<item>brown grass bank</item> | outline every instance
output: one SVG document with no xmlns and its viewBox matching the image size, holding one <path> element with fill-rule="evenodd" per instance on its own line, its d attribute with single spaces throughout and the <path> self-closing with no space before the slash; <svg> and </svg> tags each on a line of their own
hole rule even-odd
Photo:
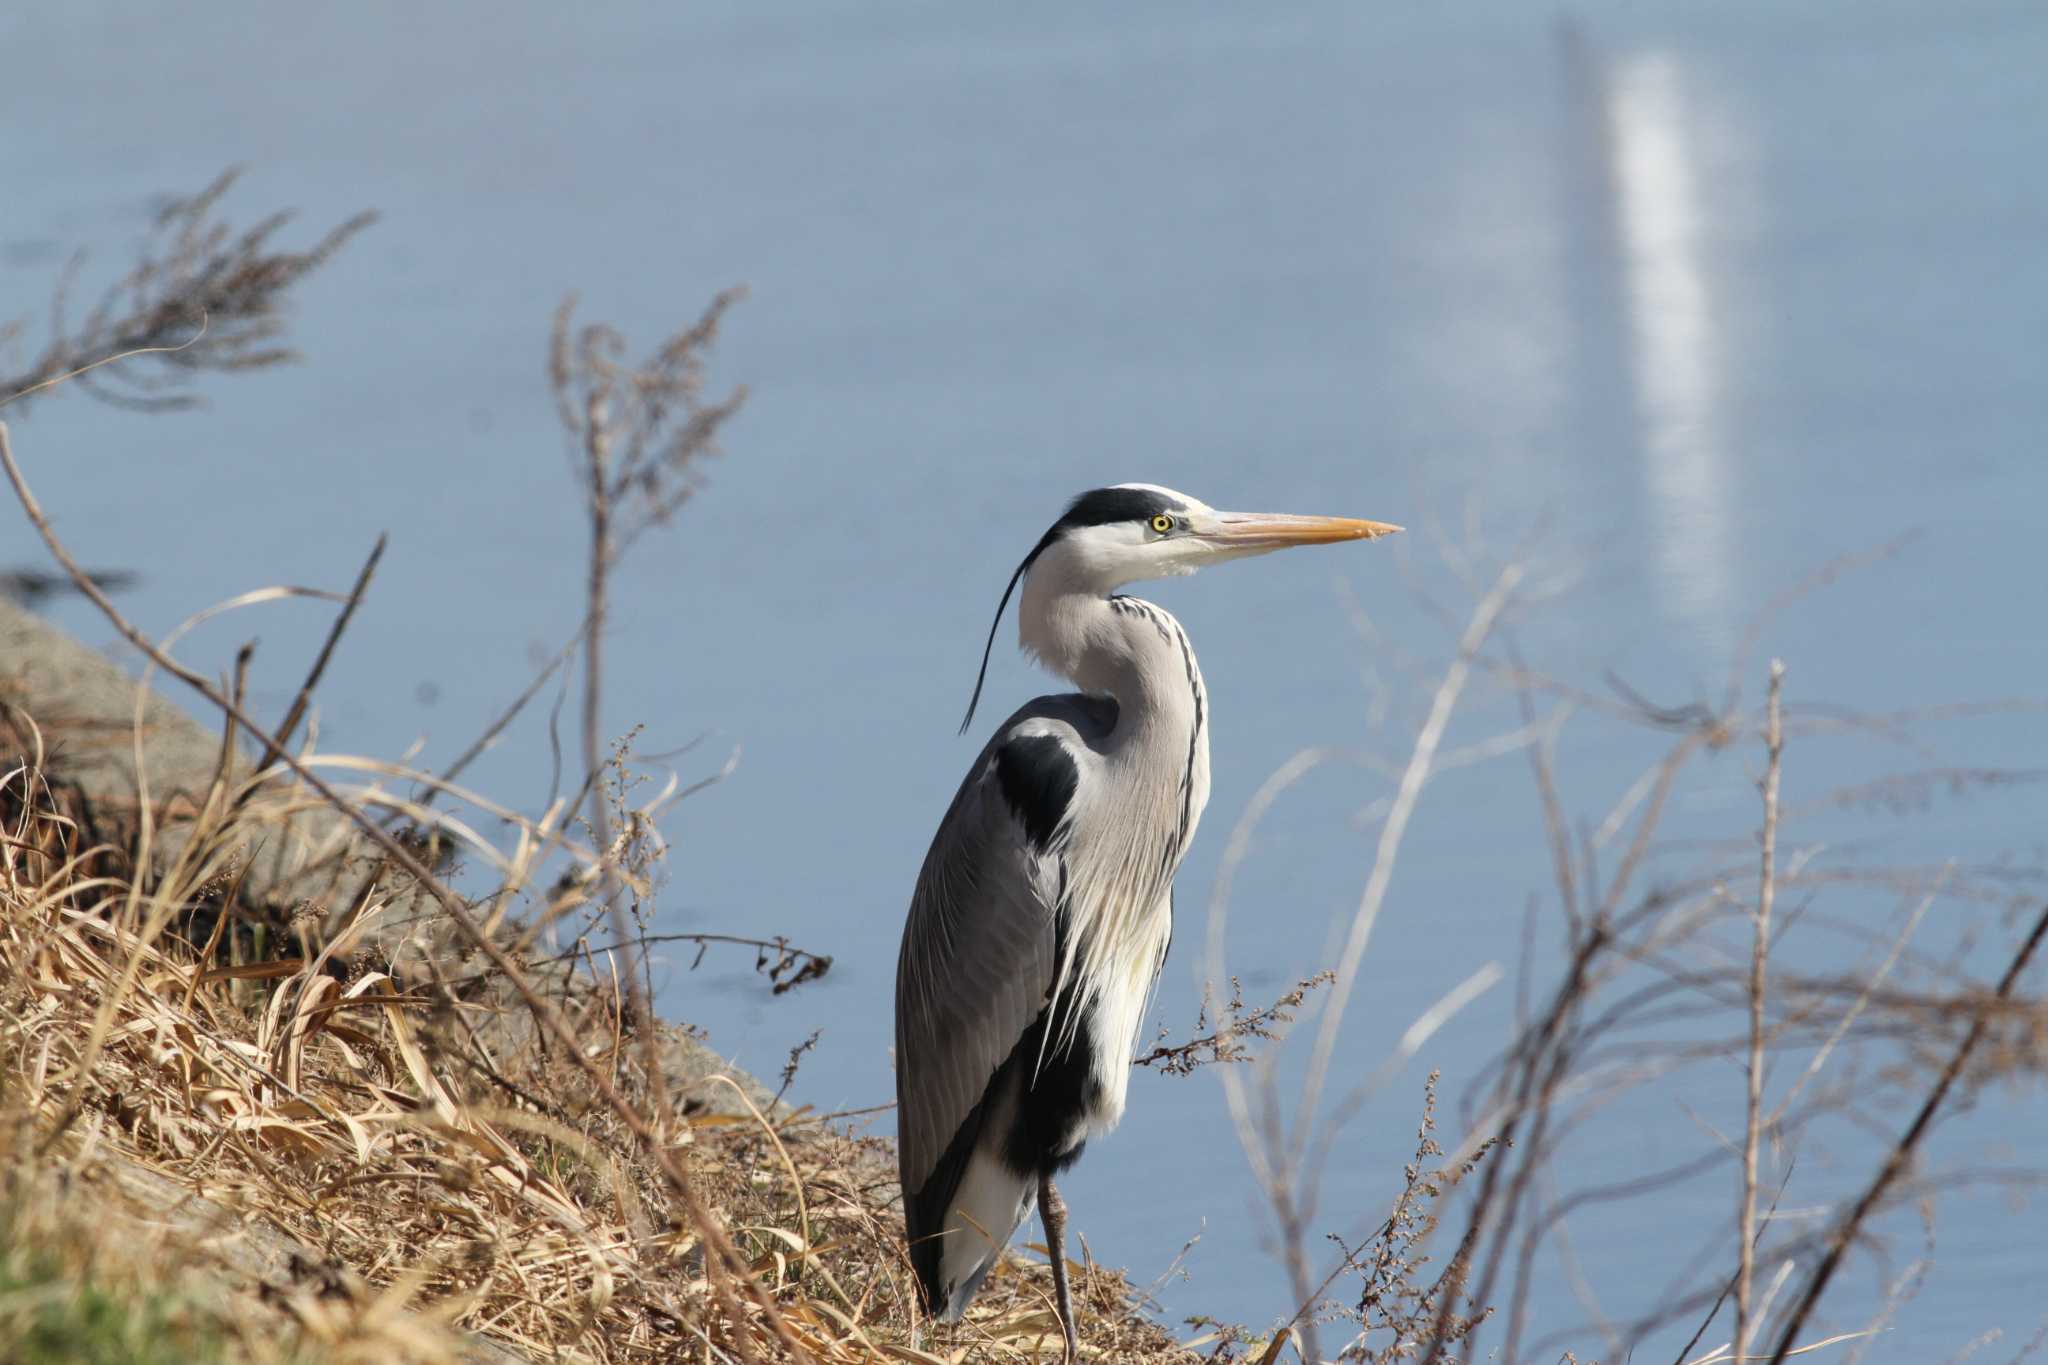
<svg viewBox="0 0 2048 1365">
<path fill-rule="evenodd" d="M 726 1103 L 692 1096 L 678 1067 L 666 1079 L 682 1101 L 658 1144 L 732 1253 L 713 1257 L 663 1166 L 573 1061 L 453 955 L 415 981 L 396 975 L 376 931 L 404 898 L 367 882 L 338 933 L 247 895 L 250 835 L 279 823 L 302 794 L 221 782 L 166 815 L 182 837 L 175 854 L 147 872 L 138 830 L 110 820 L 90 794 L 33 760 L 61 741 L 9 706 L 10 761 L 0 786 L 0 1136 L 0 1356 L 18 1359 L 39 1339 L 59 1358 L 127 1358 L 131 1337 L 170 1343 L 179 1359 L 253 1360 L 1032 1360 L 1057 1347 L 1044 1264 L 1021 1256 L 1004 1265 L 965 1326 L 939 1335 L 914 1319 L 887 1142 L 776 1104 L 739 1078 L 709 1078 Z M 520 963 L 620 1097 L 650 1113 L 644 1047 L 600 956 L 566 972 L 522 952 Z M 1192 1358 L 1134 1308 L 1121 1275 L 1081 1266 L 1093 1356 L 1141 1362 Z M 97 1318 L 77 1308 L 81 1293 L 105 1300 Z M 255 951 L 260 926 L 280 951 Z"/>
</svg>

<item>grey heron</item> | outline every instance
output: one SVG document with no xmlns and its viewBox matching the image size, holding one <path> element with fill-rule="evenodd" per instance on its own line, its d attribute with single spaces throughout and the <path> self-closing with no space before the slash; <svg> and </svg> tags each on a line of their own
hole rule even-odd
<svg viewBox="0 0 2048 1365">
<path fill-rule="evenodd" d="M 1001 724 L 969 769 L 927 852 L 911 902 L 898 962 L 895 1021 L 899 1162 L 909 1253 L 928 1312 L 957 1320 L 1034 1202 L 1042 1214 L 1068 1360 L 1078 1349 L 1064 1255 L 1065 1206 L 1052 1179 L 1121 1118 L 1137 1036 L 1171 939 L 1172 883 L 1209 795 L 1208 696 L 1185 630 L 1167 610 L 1117 589 L 1284 547 L 1371 538 L 1402 529 L 1382 523 L 1331 517 L 1227 513 L 1155 484 L 1122 484 L 1081 494 L 1016 568 L 998 607 L 962 732 L 971 724 L 1001 619 L 1021 579 L 1020 647 L 1080 690 L 1031 700 Z"/>
</svg>

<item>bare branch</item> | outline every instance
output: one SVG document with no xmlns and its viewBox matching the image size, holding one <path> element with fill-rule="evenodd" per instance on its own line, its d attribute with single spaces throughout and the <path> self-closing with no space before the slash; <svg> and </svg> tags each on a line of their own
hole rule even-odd
<svg viewBox="0 0 2048 1365">
<path fill-rule="evenodd" d="M 1779 791 L 1783 743 L 1782 684 L 1785 671 L 1782 661 L 1772 660 L 1768 685 L 1767 768 L 1762 787 L 1764 812 L 1758 900 L 1755 908 L 1748 988 L 1749 1020 L 1746 1114 L 1738 1224 L 1740 1238 L 1735 1300 L 1736 1328 L 1734 1348 L 1737 1360 L 1747 1355 L 1753 1329 L 1752 1306 L 1756 1229 L 1757 1163 L 1763 1105 L 1762 1096 L 1765 1038 L 1765 995 L 1772 912 L 1776 886 L 1776 854 Z"/>
<path fill-rule="evenodd" d="M 656 944 L 686 942 L 700 947 L 691 964 L 691 971 L 700 966 L 709 948 L 720 944 L 755 948 L 754 970 L 769 978 L 773 994 L 781 995 L 807 982 L 821 979 L 830 971 L 835 958 L 796 947 L 784 935 L 766 939 L 714 933 L 687 932 L 652 935 L 638 935 L 629 940 L 592 947 L 580 945 L 566 952 L 533 960 L 529 965 L 537 966 L 574 959 L 589 954 L 602 955 L 630 947 L 642 951 Z"/>
<path fill-rule="evenodd" d="M 287 745 L 310 704 L 311 698 L 331 659 L 335 648 L 361 603 L 387 544 L 388 536 L 380 533 L 355 582 L 346 601 L 331 627 L 302 685 L 277 730 L 276 744 Z M 268 767 L 275 759 L 277 751 L 267 746 L 256 766 L 259 771 Z"/>
</svg>

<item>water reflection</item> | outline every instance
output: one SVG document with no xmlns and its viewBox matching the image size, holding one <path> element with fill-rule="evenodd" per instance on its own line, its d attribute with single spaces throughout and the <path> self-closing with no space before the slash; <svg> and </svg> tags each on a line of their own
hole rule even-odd
<svg viewBox="0 0 2048 1365">
<path fill-rule="evenodd" d="M 1708 118 L 1699 77 L 1666 51 L 1610 58 L 1593 51 L 1576 27 L 1563 32 L 1565 66 L 1577 110 L 1571 162 L 1592 173 L 1574 177 L 1566 192 L 1589 197 L 1572 214 L 1598 281 L 1581 271 L 1575 291 L 1582 333 L 1614 329 L 1606 339 L 1591 335 L 1588 360 L 1620 359 L 1620 366 L 1583 376 L 1596 394 L 1621 373 L 1631 387 L 1628 438 L 1643 471 L 1645 528 L 1662 594 L 1675 616 L 1711 643 L 1725 643 L 1740 609 L 1735 536 L 1739 491 L 1726 433 L 1726 281 L 1715 274 L 1708 247 L 1717 195 L 1707 193 L 1709 127 L 1716 141 L 1729 136 L 1723 122 Z"/>
<path fill-rule="evenodd" d="M 1696 147 L 1686 116 L 1679 67 L 1668 55 L 1651 54 L 1618 62 L 1608 85 L 1607 104 L 1615 163 L 1615 210 L 1625 251 L 1647 484 L 1661 528 L 1653 544 L 1670 587 L 1685 612 L 1718 633 L 1727 627 L 1731 598 L 1731 475 L 1717 422 L 1722 388 L 1720 335 L 1705 255 Z"/>
</svg>

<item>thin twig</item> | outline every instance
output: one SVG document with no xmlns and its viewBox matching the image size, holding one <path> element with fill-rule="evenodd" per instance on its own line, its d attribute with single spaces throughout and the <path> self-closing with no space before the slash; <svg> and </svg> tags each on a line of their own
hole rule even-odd
<svg viewBox="0 0 2048 1365">
<path fill-rule="evenodd" d="M 174 355 L 198 344 L 205 338 L 209 319 L 201 313 L 198 323 L 198 331 L 179 343 L 141 346 L 99 355 L 65 370 L 37 378 L 25 376 L 0 386 L 0 407 L 26 400 L 38 393 L 69 381 L 81 379 L 96 369 L 148 355 Z M 104 583 L 104 575 L 94 575 L 95 579 Z M 49 369 L 47 362 L 42 368 Z"/>
<path fill-rule="evenodd" d="M 294 732 L 308 709 L 312 695 L 323 675 L 338 643 L 361 603 L 387 545 L 388 533 L 380 533 L 357 577 L 347 599 L 332 625 L 302 685 L 277 730 L 275 744 L 280 747 L 290 743 Z M 267 745 L 255 769 L 259 772 L 269 767 L 277 758 L 277 749 Z"/>
<path fill-rule="evenodd" d="M 1437 749 L 1468 678 L 1473 660 L 1510 602 L 1524 572 L 1522 565 L 1512 563 L 1503 569 L 1489 592 L 1476 607 L 1460 641 L 1458 651 L 1433 698 L 1430 711 L 1412 749 L 1392 806 L 1382 826 L 1373 866 L 1346 937 L 1330 999 L 1319 1026 L 1296 1124 L 1296 1143 L 1306 1141 L 1309 1110 L 1326 1076 L 1351 991 L 1390 882 L 1405 831 L 1430 773 Z"/>
<path fill-rule="evenodd" d="M 602 955 L 630 948 L 640 951 L 657 944 L 685 942 L 697 944 L 701 950 L 691 964 L 692 971 L 702 962 L 705 950 L 712 945 L 731 945 L 755 948 L 757 955 L 755 970 L 769 976 L 773 994 L 782 994 L 799 985 L 822 978 L 830 971 L 835 958 L 796 947 L 781 935 L 771 939 L 703 932 L 680 932 L 654 935 L 638 934 L 627 939 L 595 947 L 583 945 L 562 953 L 530 960 L 528 966 L 544 966 L 589 954 Z"/>
<path fill-rule="evenodd" d="M 601 772 L 603 649 L 608 600 L 607 577 L 612 558 L 611 531 L 612 504 L 608 484 L 611 438 L 606 390 L 595 389 L 587 395 L 583 431 L 589 493 L 587 509 L 589 532 L 584 642 L 585 660 L 582 705 L 582 736 L 586 774 L 594 776 Z M 609 860 L 611 844 L 605 786 L 599 778 L 589 785 L 588 817 L 593 827 L 593 841 Z M 628 936 L 623 914 L 614 922 L 615 937 L 623 940 Z"/>
<path fill-rule="evenodd" d="M 486 751 L 531 701 L 554 674 L 581 645 L 584 628 L 580 628 L 538 672 L 529 684 L 440 775 L 441 784 L 451 784 L 476 758 Z M 445 788 L 436 784 L 428 788 L 416 801 L 422 807 L 430 805 Z"/>
<path fill-rule="evenodd" d="M 1761 786 L 1764 810 L 1758 898 L 1753 917 L 1753 932 L 1748 988 L 1749 1022 L 1746 1111 L 1739 1218 L 1739 1261 L 1735 1299 L 1735 1352 L 1738 1359 L 1747 1354 L 1754 1325 L 1751 1318 L 1755 1249 L 1755 1224 L 1758 1158 L 1762 1111 L 1767 963 L 1776 879 L 1775 863 L 1783 737 L 1781 696 L 1785 667 L 1775 658 L 1770 665 L 1767 702 L 1767 769 Z"/>
</svg>

